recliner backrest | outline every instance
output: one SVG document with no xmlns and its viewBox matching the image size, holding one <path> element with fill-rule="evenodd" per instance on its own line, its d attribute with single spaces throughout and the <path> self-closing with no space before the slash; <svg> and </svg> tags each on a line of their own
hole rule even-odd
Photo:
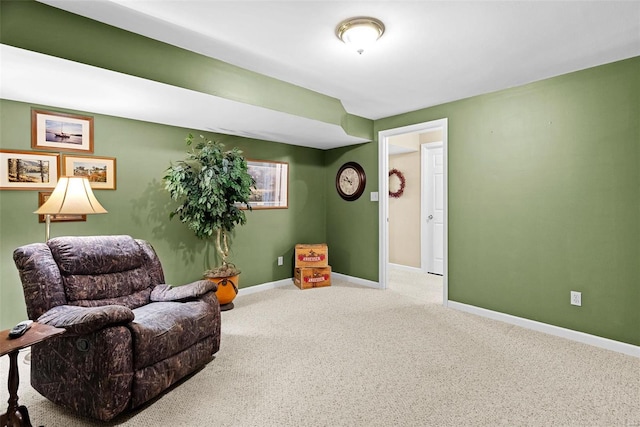
<svg viewBox="0 0 640 427">
<path fill-rule="evenodd" d="M 52 307 L 64 304 L 83 306 L 122 305 L 132 309 L 149 303 L 149 296 L 154 286 L 164 282 L 162 267 L 152 247 L 146 242 L 124 236 L 69 236 L 50 239 L 46 244 L 27 245 L 15 250 L 14 256 L 23 284 L 29 317 L 35 319 Z"/>
</svg>

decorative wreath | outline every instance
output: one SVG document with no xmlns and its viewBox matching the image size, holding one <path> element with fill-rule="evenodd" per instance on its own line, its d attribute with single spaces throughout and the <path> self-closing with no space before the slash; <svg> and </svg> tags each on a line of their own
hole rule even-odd
<svg viewBox="0 0 640 427">
<path fill-rule="evenodd" d="M 394 168 L 389 171 L 389 176 L 390 178 L 393 174 L 399 178 L 400 182 L 400 186 L 398 190 L 394 192 L 390 190 L 389 191 L 389 196 L 393 198 L 397 198 L 401 197 L 404 191 L 406 183 L 406 180 L 403 174 L 398 170 Z"/>
</svg>

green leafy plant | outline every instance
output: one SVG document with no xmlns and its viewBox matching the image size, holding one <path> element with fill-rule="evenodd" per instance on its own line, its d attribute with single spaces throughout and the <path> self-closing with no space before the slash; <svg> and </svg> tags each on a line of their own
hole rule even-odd
<svg viewBox="0 0 640 427">
<path fill-rule="evenodd" d="M 239 208 L 243 205 L 250 210 L 249 199 L 254 182 L 247 170 L 247 163 L 240 150 L 236 148 L 226 151 L 223 144 L 200 135 L 199 141 L 188 151 L 185 159 L 171 164 L 164 176 L 165 187 L 173 200 L 180 203 L 170 214 L 170 220 L 177 215 L 199 239 L 208 239 L 215 237 L 216 247 L 223 265 L 204 273 L 208 277 L 222 277 L 234 274 L 235 266 L 228 261 L 229 250 L 228 235 L 235 227 L 246 223 L 246 211 Z M 194 144 L 194 137 L 189 133 L 185 140 L 188 147 Z"/>
</svg>

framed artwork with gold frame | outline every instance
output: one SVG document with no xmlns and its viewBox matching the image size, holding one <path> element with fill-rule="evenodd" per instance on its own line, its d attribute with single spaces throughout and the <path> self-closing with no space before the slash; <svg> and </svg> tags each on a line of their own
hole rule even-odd
<svg viewBox="0 0 640 427">
<path fill-rule="evenodd" d="M 64 176 L 86 176 L 88 179 L 93 190 L 103 189 L 106 190 L 116 190 L 116 159 L 113 157 L 106 157 L 90 156 L 84 157 L 72 155 L 63 155 L 62 160 Z"/>
<path fill-rule="evenodd" d="M 57 183 L 59 175 L 60 155 L 56 153 L 47 153 L 30 151 L 8 150 L 0 150 L 0 190 L 53 190 Z"/>
<path fill-rule="evenodd" d="M 94 149 L 94 119 L 90 116 L 84 116 L 73 114 L 32 109 L 31 126 L 31 148 L 36 149 L 53 151 L 93 153 Z"/>
<path fill-rule="evenodd" d="M 248 172 L 255 181 L 255 187 L 251 189 L 252 191 L 249 204 L 252 209 L 288 209 L 288 163 L 286 162 L 247 159 Z"/>
</svg>

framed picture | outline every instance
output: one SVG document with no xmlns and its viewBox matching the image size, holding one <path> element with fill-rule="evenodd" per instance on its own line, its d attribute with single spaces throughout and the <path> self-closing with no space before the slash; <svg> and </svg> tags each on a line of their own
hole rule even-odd
<svg viewBox="0 0 640 427">
<path fill-rule="evenodd" d="M 59 175 L 60 156 L 57 154 L 11 150 L 0 150 L 0 190 L 46 190 L 55 188 Z"/>
<path fill-rule="evenodd" d="M 288 208 L 288 163 L 284 162 L 280 162 L 259 160 L 247 160 L 248 168 L 248 173 L 255 179 L 255 188 L 252 189 L 249 205 L 254 209 L 284 209 Z"/>
<path fill-rule="evenodd" d="M 94 156 L 88 157 L 84 157 L 68 155 L 63 155 L 63 170 L 64 176 L 86 176 L 89 180 L 92 189 L 97 189 L 116 190 L 116 159 L 112 157 L 100 157 Z"/>
<path fill-rule="evenodd" d="M 50 216 L 50 222 L 61 222 L 82 221 L 86 221 L 86 215 L 57 214 Z M 46 202 L 50 196 L 52 192 L 38 192 L 38 207 L 42 206 Z M 45 215 L 38 215 L 38 219 L 40 223 L 45 223 Z"/>
<path fill-rule="evenodd" d="M 32 109 L 31 131 L 32 137 L 31 147 L 37 149 L 55 151 L 60 151 L 93 153 L 94 148 L 93 127 L 93 117 Z"/>
</svg>

